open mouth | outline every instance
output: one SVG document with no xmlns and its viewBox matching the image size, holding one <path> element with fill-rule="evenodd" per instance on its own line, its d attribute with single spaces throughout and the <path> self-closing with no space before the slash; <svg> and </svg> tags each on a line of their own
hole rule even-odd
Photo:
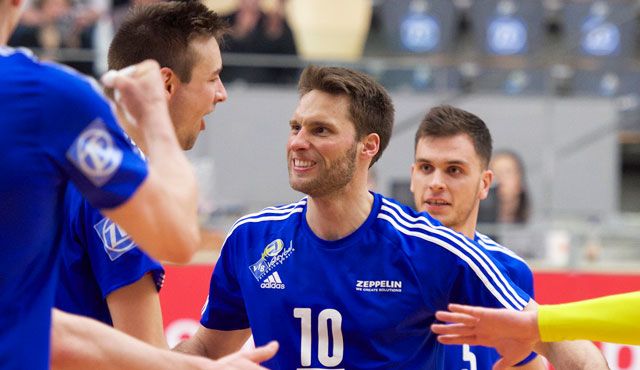
<svg viewBox="0 0 640 370">
<path fill-rule="evenodd" d="M 313 161 L 294 158 L 293 161 L 294 168 L 298 170 L 303 170 L 308 169 L 314 166 L 315 162 Z"/>
</svg>

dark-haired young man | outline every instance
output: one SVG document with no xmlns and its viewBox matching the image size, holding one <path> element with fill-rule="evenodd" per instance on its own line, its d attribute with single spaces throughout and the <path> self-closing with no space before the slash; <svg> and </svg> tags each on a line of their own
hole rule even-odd
<svg viewBox="0 0 640 370">
<path fill-rule="evenodd" d="M 66 192 L 65 209 L 66 222 L 62 240 L 62 266 L 55 307 L 65 311 L 94 318 L 153 345 L 166 348 L 158 291 L 165 275 L 162 266 L 141 250 L 120 227 L 91 206 L 74 185 L 69 185 Z M 136 8 L 128 15 L 115 35 L 109 49 L 108 60 L 110 69 L 120 69 L 146 59 L 155 59 L 160 64 L 169 111 L 180 147 L 185 150 L 192 148 L 200 131 L 204 129 L 204 116 L 212 112 L 217 104 L 226 100 L 227 94 L 219 76 L 222 66 L 219 44 L 226 28 L 225 22 L 214 12 L 198 1 L 183 2 L 164 2 Z M 147 150 L 146 144 L 126 115 L 118 112 L 119 122 L 144 154 Z"/>
<path fill-rule="evenodd" d="M 488 168 L 492 153 L 492 137 L 486 124 L 476 115 L 456 107 L 444 105 L 432 108 L 424 117 L 416 131 L 414 152 L 415 158 L 411 170 L 411 184 L 416 210 L 428 213 L 446 226 L 474 240 L 504 266 L 511 280 L 533 298 L 533 274 L 527 263 L 513 252 L 480 233 L 476 229 L 480 201 L 486 198 L 494 175 Z M 606 364 L 602 356 L 593 344 L 586 342 L 565 342 L 538 346 L 537 350 L 549 358 L 557 369 L 607 369 Z M 463 345 L 459 346 L 445 346 L 446 368 L 490 370 L 499 357 L 495 350 L 487 347 Z M 518 365 L 518 369 L 546 369 L 541 360 L 532 353 Z"/>
</svg>

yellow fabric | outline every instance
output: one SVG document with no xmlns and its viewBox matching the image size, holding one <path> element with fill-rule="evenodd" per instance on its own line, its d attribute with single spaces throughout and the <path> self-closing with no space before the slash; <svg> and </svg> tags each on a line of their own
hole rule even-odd
<svg viewBox="0 0 640 370">
<path fill-rule="evenodd" d="M 538 310 L 538 323 L 540 331 L 541 340 L 547 342 L 580 339 L 627 344 L 640 345 L 640 291 L 635 292 L 558 305 L 541 305 Z"/>
</svg>

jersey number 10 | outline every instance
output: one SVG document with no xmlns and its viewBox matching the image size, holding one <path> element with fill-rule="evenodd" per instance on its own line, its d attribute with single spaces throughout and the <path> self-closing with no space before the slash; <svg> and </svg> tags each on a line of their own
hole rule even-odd
<svg viewBox="0 0 640 370">
<path fill-rule="evenodd" d="M 318 325 L 318 361 L 324 366 L 337 370 L 344 370 L 342 369 L 335 369 L 343 360 L 344 346 L 341 327 L 342 319 L 340 312 L 334 309 L 324 309 L 319 313 L 317 321 Z M 293 315 L 296 318 L 301 319 L 301 367 L 297 370 L 308 370 L 311 365 L 312 342 L 312 312 L 310 308 L 294 308 Z M 331 332 L 333 347 L 330 355 L 329 346 L 329 328 Z"/>
</svg>

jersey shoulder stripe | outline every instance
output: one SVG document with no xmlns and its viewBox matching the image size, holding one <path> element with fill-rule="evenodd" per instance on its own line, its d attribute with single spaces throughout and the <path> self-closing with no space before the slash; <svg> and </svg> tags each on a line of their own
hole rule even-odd
<svg viewBox="0 0 640 370">
<path fill-rule="evenodd" d="M 477 240 L 480 245 L 489 251 L 502 253 L 520 261 L 525 264 L 527 264 L 526 261 L 510 249 L 499 244 L 487 236 L 481 233 L 476 231 Z"/>
<path fill-rule="evenodd" d="M 37 62 L 37 58 L 35 56 L 32 51 L 26 48 L 22 47 L 15 48 L 7 46 L 0 46 L 0 56 L 4 57 L 8 57 L 13 55 L 15 54 L 19 54 L 24 56 L 34 62 Z"/>
<path fill-rule="evenodd" d="M 425 216 L 419 216 L 415 217 L 408 214 L 399 206 L 383 198 L 383 203 L 378 218 L 384 219 L 402 234 L 419 238 L 444 248 L 454 254 L 468 265 L 475 273 L 497 300 L 501 302 L 505 307 L 520 310 L 524 307 L 527 303 L 513 288 L 506 280 L 502 272 L 484 252 L 476 245 L 463 236 L 443 226 L 436 226 Z"/>
<path fill-rule="evenodd" d="M 303 212 L 308 199 L 304 198 L 298 202 L 286 205 L 275 207 L 268 207 L 259 212 L 249 214 L 238 219 L 231 228 L 227 236 L 227 238 L 239 227 L 248 223 L 257 223 L 269 221 L 277 221 L 284 220 L 295 214 Z"/>
</svg>

